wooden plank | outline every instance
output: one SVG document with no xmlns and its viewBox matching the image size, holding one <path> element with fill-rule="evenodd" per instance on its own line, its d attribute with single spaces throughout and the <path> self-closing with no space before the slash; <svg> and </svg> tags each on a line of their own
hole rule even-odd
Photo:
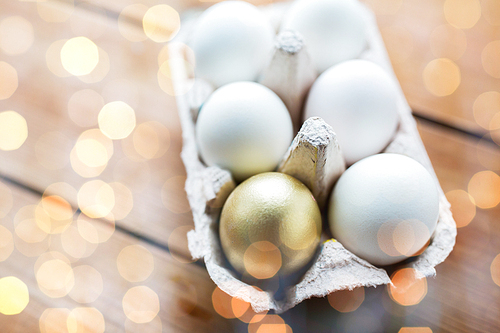
<svg viewBox="0 0 500 333">
<path fill-rule="evenodd" d="M 474 11 L 464 9 L 468 14 L 460 20 L 447 19 L 444 10 L 444 1 L 425 0 L 421 1 L 386 1 L 364 0 L 376 13 L 379 26 L 393 64 L 394 69 L 410 105 L 419 114 L 472 131 L 485 133 L 489 131 L 477 124 L 473 112 L 474 102 L 482 93 L 499 89 L 498 79 L 488 74 L 482 62 L 482 53 L 487 44 L 499 38 L 499 29 L 488 22 L 487 18 L 495 14 L 489 12 L 488 1 L 481 2 L 483 15 L 479 18 L 476 24 L 470 28 L 459 29 L 449 25 L 449 22 L 462 22 L 472 18 L 473 23 Z M 424 80 L 424 72 L 429 63 L 440 58 L 446 58 L 448 63 L 452 62 L 460 72 L 460 83 L 456 89 L 450 88 L 451 95 L 437 96 L 427 89 Z M 438 87 L 453 86 L 454 78 L 450 71 L 445 70 L 436 76 L 434 82 L 442 82 Z M 480 4 L 472 0 L 471 2 L 449 2 L 455 9 L 455 16 L 464 11 L 463 6 Z M 492 117 L 494 113 L 500 111 L 493 102 L 488 110 L 482 110 L 487 117 Z"/>
<path fill-rule="evenodd" d="M 38 332 L 40 325 L 45 325 L 45 320 L 55 320 L 49 316 L 51 310 L 42 316 L 47 309 L 65 309 L 66 314 L 76 308 L 93 307 L 102 314 L 107 332 L 143 331 L 152 332 L 172 332 L 205 332 L 214 330 L 222 332 L 230 331 L 230 323 L 218 315 L 213 308 L 211 298 L 215 286 L 208 277 L 204 268 L 198 265 L 182 263 L 175 259 L 166 251 L 119 231 L 115 231 L 108 241 L 98 244 L 93 244 L 80 237 L 77 231 L 73 236 L 73 241 L 69 243 L 63 241 L 68 238 L 68 233 L 46 235 L 42 242 L 30 243 L 23 241 L 36 234 L 40 235 L 40 230 L 35 231 L 37 223 L 20 219 L 27 207 L 40 204 L 40 197 L 36 194 L 7 183 L 1 183 L 2 213 L 8 213 L 0 222 L 0 239 L 6 239 L 6 233 L 12 235 L 15 247 L 9 256 L 8 248 L 0 245 L 0 277 L 15 276 L 28 286 L 30 300 L 26 308 L 19 314 L 11 316 L 0 314 L 0 324 L 3 332 Z M 67 274 L 68 277 L 74 276 L 74 286 L 67 284 L 69 294 L 58 289 L 47 292 L 50 296 L 63 296 L 52 298 L 38 286 L 53 286 L 62 279 L 57 270 L 47 271 L 51 267 L 62 269 L 71 267 Z M 134 324 L 125 314 L 125 305 L 129 299 L 133 305 L 143 305 L 145 310 L 150 309 L 154 315 L 141 317 L 138 313 L 128 316 L 137 320 L 154 320 L 148 324 Z M 62 317 L 51 325 L 60 324 L 65 327 L 66 316 Z M 159 313 L 155 317 L 155 300 L 156 296 L 159 300 Z M 67 231 L 77 227 L 76 214 Z M 42 264 L 54 258 L 60 259 L 51 266 Z M 85 254 L 83 258 L 75 258 L 75 253 Z M 55 251 L 59 253 L 49 258 L 50 251 Z M 92 316 L 88 325 L 96 323 Z M 87 247 L 86 251 L 81 252 L 82 246 Z M 145 297 L 148 291 L 153 297 Z M 14 203 L 9 207 L 8 202 Z"/>
<path fill-rule="evenodd" d="M 150 41 L 131 43 L 120 35 L 114 20 L 96 15 L 84 26 L 93 31 L 100 30 L 102 34 L 91 39 L 108 54 L 110 63 L 108 74 L 100 82 L 86 83 L 73 76 L 59 78 L 49 70 L 46 61 L 46 54 L 50 46 L 56 41 L 77 36 L 69 21 L 78 18 L 86 12 L 75 10 L 71 19 L 63 23 L 46 22 L 39 17 L 36 2 L 9 2 L 2 5 L 1 19 L 15 15 L 22 16 L 32 24 L 35 34 L 35 42 L 27 52 L 14 56 L 2 55 L 2 59 L 16 69 L 19 77 L 19 86 L 11 97 L 0 102 L 2 111 L 13 110 L 21 114 L 27 121 L 29 133 L 28 138 L 21 148 L 14 151 L 0 151 L 0 174 L 14 179 L 42 192 L 55 182 L 66 182 L 77 190 L 94 178 L 85 178 L 76 173 L 70 162 L 70 155 L 80 134 L 87 130 L 97 127 L 97 114 L 99 107 L 88 110 L 81 104 L 82 112 L 88 112 L 87 121 L 91 127 L 80 127 L 69 116 L 69 103 L 74 93 L 90 88 L 107 103 L 117 100 L 124 101 L 135 110 L 138 125 L 155 120 L 165 127 L 161 133 L 168 136 L 156 142 L 153 134 L 143 131 L 139 138 L 152 138 L 159 146 L 159 150 L 166 150 L 165 154 L 158 158 L 148 160 L 139 155 L 133 145 L 133 134 L 126 139 L 113 142 L 114 153 L 99 179 L 107 183 L 122 182 L 133 194 L 133 210 L 118 224 L 128 229 L 143 234 L 165 245 L 170 235 L 177 227 L 192 225 L 192 219 L 182 187 L 185 171 L 179 155 L 182 141 L 174 98 L 160 89 L 157 79 L 158 66 L 158 54 L 164 45 Z M 187 253 L 185 247 L 173 238 L 170 245 L 181 252 Z M 71 195 L 64 196 L 74 207 L 78 206 L 76 199 Z M 123 206 L 124 202 L 117 202 L 117 207 Z"/>
</svg>

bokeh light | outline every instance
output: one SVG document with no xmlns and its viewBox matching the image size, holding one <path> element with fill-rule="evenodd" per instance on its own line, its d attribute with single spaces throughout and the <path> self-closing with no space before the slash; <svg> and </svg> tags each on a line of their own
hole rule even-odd
<svg viewBox="0 0 500 333">
<path fill-rule="evenodd" d="M 485 209 L 492 208 L 496 206 L 500 203 L 500 177 L 495 172 L 487 170 L 476 173 L 470 180 L 468 186 L 468 192 L 474 199 L 476 206 L 480 208 Z"/>
<path fill-rule="evenodd" d="M 60 259 L 51 259 L 42 263 L 35 274 L 38 285 L 41 291 L 48 296 L 52 298 L 60 298 L 66 296 L 70 291 L 74 285 L 74 274 L 71 265 Z"/>
<path fill-rule="evenodd" d="M 179 13 L 173 8 L 164 4 L 156 5 L 148 9 L 144 15 L 142 20 L 144 33 L 152 40 L 158 43 L 167 42 L 174 38 L 180 29 L 181 23 Z"/>
<path fill-rule="evenodd" d="M 274 244 L 267 241 L 259 241 L 251 244 L 246 250 L 243 257 L 245 269 L 249 274 L 258 279 L 269 279 L 276 275 L 282 266 L 282 257 L 281 252 Z"/>
<path fill-rule="evenodd" d="M 7 315 L 15 315 L 21 313 L 25 309 L 29 302 L 29 293 L 27 285 L 22 281 L 18 278 L 13 276 L 6 277 L 0 278 L 0 313 Z"/>
<path fill-rule="evenodd" d="M 70 139 L 62 133 L 58 131 L 49 131 L 51 132 L 46 132 L 39 137 L 35 145 L 35 155 L 38 162 L 45 168 L 49 170 L 59 170 L 64 168 L 69 162 L 69 153 L 72 147 L 72 143 Z"/>
<path fill-rule="evenodd" d="M 81 234 L 77 226 L 72 225 L 62 233 L 60 238 L 62 247 L 67 254 L 73 258 L 78 259 L 84 258 L 88 257 L 93 254 L 97 247 L 98 244 L 87 241 Z"/>
<path fill-rule="evenodd" d="M 461 73 L 459 68 L 452 60 L 445 58 L 440 58 L 431 61 L 426 66 L 423 72 L 423 78 L 424 84 L 427 90 L 434 95 L 439 97 L 451 95 L 457 89 L 461 82 Z"/>
<path fill-rule="evenodd" d="M 98 309 L 91 307 L 82 307 L 73 309 L 69 314 L 67 320 L 67 327 L 69 333 L 78 333 L 82 332 L 89 333 L 101 333 L 105 332 L 105 322 L 104 318 L 102 314 Z"/>
<path fill-rule="evenodd" d="M 150 121 L 141 124 L 136 127 L 132 135 L 133 145 L 137 153 L 142 157 L 146 159 L 152 159 L 161 157 L 167 152 L 170 146 L 170 134 L 168 129 L 160 123 L 155 121 Z"/>
<path fill-rule="evenodd" d="M 161 195 L 162 201 L 165 207 L 172 212 L 178 214 L 189 212 L 191 209 L 184 189 L 186 178 L 185 176 L 174 176 L 165 182 L 162 188 Z"/>
<path fill-rule="evenodd" d="M 153 320 L 147 323 L 136 323 L 128 319 L 125 322 L 125 332 L 128 333 L 146 332 L 149 333 L 159 333 L 163 332 L 163 327 L 161 319 L 158 315 Z"/>
<path fill-rule="evenodd" d="M 121 220 L 127 217 L 133 208 L 134 204 L 133 195 L 132 191 L 126 186 L 119 182 L 114 182 L 109 184 L 113 190 L 115 197 L 115 204 L 111 212 L 115 220 Z"/>
<path fill-rule="evenodd" d="M 500 63 L 498 60 L 500 57 L 500 40 L 496 40 L 489 43 L 485 47 L 482 52 L 481 57 L 483 67 L 487 74 L 495 78 L 500 78 Z"/>
<path fill-rule="evenodd" d="M 500 2 L 497 0 L 483 0 L 481 3 L 483 10 L 482 9 L 483 16 L 489 24 L 493 25 L 494 26 L 500 26 Z"/>
<path fill-rule="evenodd" d="M 237 319 L 245 323 L 257 323 L 264 319 L 267 314 L 267 311 L 259 313 L 255 312 L 249 303 L 237 297 L 233 297 L 231 300 L 231 305 L 232 311 Z M 237 291 L 236 295 L 244 295 L 254 291 L 253 288 L 259 291 L 263 291 L 255 286 L 247 286 L 241 288 Z"/>
<path fill-rule="evenodd" d="M 0 48 L 5 54 L 13 56 L 22 54 L 29 50 L 34 41 L 34 32 L 32 24 L 27 20 L 20 16 L 13 16 L 3 19 L 0 23 Z"/>
<path fill-rule="evenodd" d="M 70 313 L 70 310 L 66 308 L 48 308 L 42 313 L 39 319 L 39 325 L 40 333 L 64 333 L 68 332 L 67 325 L 67 320 Z"/>
<path fill-rule="evenodd" d="M 27 123 L 24 117 L 18 113 L 14 111 L 5 111 L 0 113 L 0 150 L 9 151 L 15 150 L 21 147 L 26 140 L 28 136 L 28 128 Z"/>
<path fill-rule="evenodd" d="M 0 80 L 0 100 L 2 100 L 10 98 L 18 88 L 18 77 L 16 69 L 6 62 L 0 61 L 0 76 L 3 80 Z"/>
<path fill-rule="evenodd" d="M 392 300 L 397 303 L 404 306 L 411 306 L 420 303 L 427 294 L 427 281 L 425 277 L 419 278 L 415 269 L 409 268 L 403 268 L 396 271 L 391 277 L 392 285 L 388 285 L 388 291 Z"/>
<path fill-rule="evenodd" d="M 22 240 L 27 243 L 37 243 L 41 242 L 46 239 L 48 233 L 40 228 L 37 221 L 37 217 L 36 210 L 38 206 L 33 205 L 33 206 L 28 205 L 21 208 L 16 215 L 14 220 L 15 230 L 16 235 Z"/>
<path fill-rule="evenodd" d="M 491 264 L 490 267 L 491 276 L 494 283 L 500 287 L 500 254 L 498 254 L 494 259 Z"/>
<path fill-rule="evenodd" d="M 187 257 L 177 253 L 188 253 L 189 249 L 188 250 L 187 233 L 193 229 L 193 225 L 184 225 L 186 226 L 181 226 L 174 229 L 171 233 L 168 239 L 167 244 L 170 249 L 175 249 L 176 251 L 170 253 L 173 258 L 182 263 L 190 263 L 196 261 L 189 256 Z"/>
<path fill-rule="evenodd" d="M 463 190 L 457 189 L 459 190 L 453 190 L 446 193 L 446 197 L 451 205 L 451 210 L 453 214 L 454 219 L 458 228 L 465 227 L 472 221 L 476 214 L 476 207 L 474 199 L 470 194 Z"/>
<path fill-rule="evenodd" d="M 141 282 L 145 280 L 150 276 L 154 269 L 154 258 L 150 251 L 140 245 L 130 245 L 121 250 L 117 258 L 117 267 L 120 274 L 124 279 L 130 282 Z"/>
<path fill-rule="evenodd" d="M 158 313 L 160 309 L 160 305 L 158 295 L 151 288 L 144 286 L 137 286 L 128 290 L 123 298 L 122 303 L 124 312 L 128 319 L 136 323 L 146 323 L 152 321 Z"/>
<path fill-rule="evenodd" d="M 432 333 L 432 330 L 428 327 L 402 327 L 399 331 L 398 333 Z"/>
<path fill-rule="evenodd" d="M 251 333 L 293 333 L 292 328 L 288 325 L 287 325 L 281 316 L 273 314 L 274 315 L 265 315 L 262 320 L 256 323 L 250 323 L 248 327 L 248 332 Z"/>
<path fill-rule="evenodd" d="M 102 81 L 106 76 L 109 73 L 111 64 L 110 63 L 110 59 L 108 53 L 102 49 L 103 48 L 98 47 L 98 62 L 96 66 L 89 74 L 85 75 L 78 76 L 78 79 L 83 82 L 88 84 L 92 83 L 96 83 Z"/>
<path fill-rule="evenodd" d="M 0 197 L 2 198 L 0 201 L 0 218 L 4 218 L 9 213 L 12 208 L 13 204 L 13 196 L 10 187 L 5 184 L 1 182 L 0 183 Z"/>
<path fill-rule="evenodd" d="M 86 75 L 92 72 L 99 62 L 99 53 L 98 48 L 95 43 L 86 37 L 81 36 L 72 38 L 66 41 L 62 47 L 60 55 L 61 57 L 61 62 L 64 69 L 73 75 L 78 76 Z"/>
<path fill-rule="evenodd" d="M 429 42 L 431 51 L 436 58 L 448 58 L 456 61 L 456 60 L 460 59 L 465 52 L 467 47 L 467 39 L 464 31 L 447 24 L 436 27 L 430 35 Z"/>
<path fill-rule="evenodd" d="M 78 231 L 82 237 L 84 239 L 90 243 L 95 244 L 99 244 L 108 241 L 113 234 L 115 230 L 115 222 L 111 214 L 106 216 L 106 220 L 94 219 L 87 216 L 82 212 L 78 217 L 76 222 L 77 224 Z"/>
<path fill-rule="evenodd" d="M 107 162 L 112 157 L 114 150 L 112 140 L 107 137 L 98 129 L 92 129 L 84 132 L 80 135 L 73 149 L 70 154 L 70 160 L 73 170 L 81 176 L 87 178 L 95 177 L 101 174 L 107 166 Z M 100 154 L 94 156 L 92 146 L 98 146 L 99 148 Z M 105 159 L 107 160 L 105 164 L 98 166 L 99 162 Z M 89 140 L 90 144 L 86 144 L 80 145 L 80 142 Z M 79 154 L 76 148 L 79 147 Z M 105 147 L 105 151 L 101 148 Z"/>
<path fill-rule="evenodd" d="M 422 243 L 422 241 L 430 238 L 430 231 L 424 223 L 416 219 L 411 219 L 407 220 L 390 220 L 381 225 L 377 234 L 377 239 L 379 246 L 382 251 L 390 256 L 400 257 L 401 256 L 411 256 L 418 252 L 426 245 Z"/>
<path fill-rule="evenodd" d="M 2 262 L 8 259 L 12 253 L 14 249 L 14 245 L 12 233 L 6 228 L 4 226 L 0 225 L 0 262 Z"/>
<path fill-rule="evenodd" d="M 83 184 L 78 193 L 78 205 L 81 211 L 90 218 L 102 218 L 108 216 L 115 205 L 115 199 L 114 192 L 110 185 L 100 180 L 93 180 Z"/>
<path fill-rule="evenodd" d="M 495 130 L 500 123 L 496 124 L 495 118 L 500 114 L 500 92 L 494 91 L 489 91 L 483 93 L 477 97 L 474 103 L 473 108 L 473 112 L 474 118 L 477 124 L 484 128 L 488 130 Z"/>
<path fill-rule="evenodd" d="M 84 89 L 76 92 L 72 95 L 68 102 L 68 112 L 69 116 L 74 123 L 81 127 L 90 127 L 97 126 L 98 122 L 97 121 L 98 114 L 99 112 L 105 104 L 102 96 L 94 90 L 90 89 Z"/>
<path fill-rule="evenodd" d="M 144 16 L 149 8 L 145 5 L 140 3 L 136 3 L 127 6 L 122 9 L 118 18 L 118 28 L 121 35 L 128 40 L 132 42 L 140 42 L 144 41 L 148 38 L 145 33 L 143 29 L 138 29 L 137 24 L 133 21 L 138 21 L 142 22 Z"/>
<path fill-rule="evenodd" d="M 214 290 L 212 294 L 212 304 L 215 311 L 221 316 L 227 319 L 231 319 L 236 318 L 236 316 L 233 311 L 232 306 L 232 297 L 223 291 L 217 286 Z"/>
<path fill-rule="evenodd" d="M 37 8 L 39 16 L 44 20 L 48 22 L 65 22 L 71 17 L 74 10 L 74 0 L 46 0 L 42 1 L 37 1 Z"/>
<path fill-rule="evenodd" d="M 35 210 L 36 225 L 43 231 L 48 234 L 59 234 L 66 230 L 72 222 L 74 212 L 72 207 L 66 200 L 59 196 L 55 195 L 51 195 L 47 196 L 44 196 Z"/>
<path fill-rule="evenodd" d="M 445 0 L 443 9 L 445 17 L 448 23 L 453 26 L 460 29 L 468 29 L 473 27 L 477 23 L 481 16 L 481 5 L 479 0 Z"/>
<path fill-rule="evenodd" d="M 116 140 L 126 138 L 134 130 L 136 123 L 135 112 L 129 105 L 121 101 L 116 101 L 107 104 L 99 111 L 98 120 L 99 127 L 103 134 L 104 134 L 111 139 Z"/>
<path fill-rule="evenodd" d="M 69 294 L 72 299 L 79 303 L 91 303 L 97 300 L 103 291 L 103 279 L 101 273 L 91 266 L 87 265 L 82 265 L 74 268 L 73 267 L 73 271 L 75 282 L 73 287 Z"/>
<path fill-rule="evenodd" d="M 328 301 L 331 306 L 339 312 L 344 313 L 352 312 L 358 309 L 364 301 L 365 295 L 364 287 L 359 287 L 352 290 L 343 290 L 337 291 L 328 295 Z"/>
</svg>

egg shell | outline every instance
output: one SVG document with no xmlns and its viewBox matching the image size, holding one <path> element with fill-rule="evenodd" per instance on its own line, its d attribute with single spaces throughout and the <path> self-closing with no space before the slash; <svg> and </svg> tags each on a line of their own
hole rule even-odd
<svg viewBox="0 0 500 333">
<path fill-rule="evenodd" d="M 224 86 L 218 89 L 210 96 L 201 109 L 196 126 L 196 138 L 200 154 L 207 165 L 215 165 L 228 170 L 232 173 L 236 180 L 243 180 L 255 174 L 274 170 L 287 150 L 293 138 L 293 129 L 291 119 L 286 107 L 279 97 L 268 88 L 260 84 L 252 82 L 236 82 Z"/>
<path fill-rule="evenodd" d="M 190 46 L 194 52 L 196 60 L 195 75 L 209 81 L 218 87 L 231 82 L 240 81 L 255 81 L 265 65 L 270 61 L 275 33 L 268 19 L 261 13 L 257 7 L 242 1 L 227 1 L 211 6 L 202 14 L 191 36 Z"/>
<path fill-rule="evenodd" d="M 357 0 L 301 0 L 295 2 L 286 14 L 281 26 L 281 30 L 296 30 L 304 36 L 306 46 L 314 64 L 319 73 L 340 62 L 355 58 L 366 48 L 366 24 L 362 17 L 360 5 Z"/>
<path fill-rule="evenodd" d="M 220 219 L 220 238 L 222 247 L 229 261 L 235 269 L 242 273 L 246 272 L 257 278 L 270 278 L 276 274 L 283 275 L 289 275 L 301 269 L 311 260 L 319 244 L 322 228 L 322 223 L 320 210 L 312 194 L 305 185 L 293 177 L 283 173 L 273 172 L 257 174 L 241 183 L 229 196 L 224 205 Z"/>
<path fill-rule="evenodd" d="M 387 145 L 394 135 L 399 121 L 398 110 L 398 89 L 389 75 L 379 66 L 367 60 L 350 60 L 332 67 L 319 76 L 311 88 L 305 106 L 304 119 L 315 116 L 321 117 L 331 126 L 337 135 L 347 164 L 349 165 L 365 157 L 381 152 Z"/>
<path fill-rule="evenodd" d="M 330 201 L 328 217 L 332 235 L 351 252 L 375 265 L 383 266 L 397 263 L 416 253 L 424 247 L 433 233 L 437 223 L 439 211 L 439 199 L 437 185 L 427 170 L 419 163 L 404 155 L 384 153 L 368 157 L 354 164 L 341 176 L 334 189 Z"/>
</svg>

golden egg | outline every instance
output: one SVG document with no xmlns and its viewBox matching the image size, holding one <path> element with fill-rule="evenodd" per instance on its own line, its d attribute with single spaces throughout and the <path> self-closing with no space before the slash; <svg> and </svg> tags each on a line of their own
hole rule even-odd
<svg viewBox="0 0 500 333">
<path fill-rule="evenodd" d="M 282 173 L 270 172 L 256 175 L 241 183 L 230 195 L 224 205 L 220 220 L 220 237 L 223 250 L 231 265 L 239 272 L 248 274 L 259 279 L 266 279 L 277 275 L 287 275 L 297 271 L 308 263 L 314 255 L 320 240 L 322 225 L 321 214 L 315 199 L 307 187 L 295 178 Z"/>
</svg>

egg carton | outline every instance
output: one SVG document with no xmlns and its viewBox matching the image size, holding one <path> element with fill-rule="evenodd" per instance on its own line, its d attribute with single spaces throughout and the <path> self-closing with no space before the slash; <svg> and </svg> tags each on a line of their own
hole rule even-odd
<svg viewBox="0 0 500 333">
<path fill-rule="evenodd" d="M 177 37 L 170 50 L 171 72 L 182 129 L 183 147 L 181 155 L 187 174 L 185 188 L 192 211 L 195 229 L 188 233 L 189 250 L 194 259 L 204 259 L 207 271 L 218 287 L 231 296 L 249 302 L 255 312 L 272 311 L 281 313 L 312 297 L 323 297 L 338 290 L 351 290 L 358 287 L 373 287 L 391 283 L 388 270 L 374 266 L 345 249 L 340 242 L 328 238 L 328 233 L 323 233 L 323 243 L 311 265 L 299 281 L 286 289 L 284 298 L 276 299 L 273 291 L 258 289 L 240 280 L 228 266 L 221 248 L 218 232 L 218 218 L 224 202 L 236 185 L 228 171 L 213 166 L 207 167 L 200 159 L 196 145 L 195 126 L 197 113 L 200 107 L 214 90 L 207 82 L 190 77 L 184 66 L 185 49 L 181 46 L 188 41 L 191 30 L 201 12 L 194 11 L 183 17 L 183 28 Z M 343 159 L 335 134 L 330 127 L 319 118 L 305 121 L 277 169 L 299 179 L 311 189 L 320 206 L 324 206 L 332 186 L 345 169 Z M 439 216 L 437 226 L 428 247 L 415 258 L 395 265 L 391 268 L 412 267 L 417 278 L 431 277 L 436 275 L 435 266 L 444 261 L 453 249 L 457 232 L 448 202 L 441 188 L 418 132 L 411 110 L 398 83 L 399 94 L 397 102 L 400 121 L 397 131 L 384 152 L 402 154 L 410 157 L 421 163 L 432 175 L 439 190 Z M 300 126 L 300 114 L 305 96 L 317 76 L 308 57 L 304 42 L 297 33 L 286 32 L 277 35 L 273 59 L 259 82 L 267 86 L 280 96 L 289 109 L 296 131 Z M 381 66 L 397 82 L 373 14 L 364 4 L 360 13 L 366 22 L 367 30 L 367 47 L 358 58 L 371 61 Z M 276 3 L 261 8 L 278 30 L 280 21 L 290 3 Z"/>
</svg>

